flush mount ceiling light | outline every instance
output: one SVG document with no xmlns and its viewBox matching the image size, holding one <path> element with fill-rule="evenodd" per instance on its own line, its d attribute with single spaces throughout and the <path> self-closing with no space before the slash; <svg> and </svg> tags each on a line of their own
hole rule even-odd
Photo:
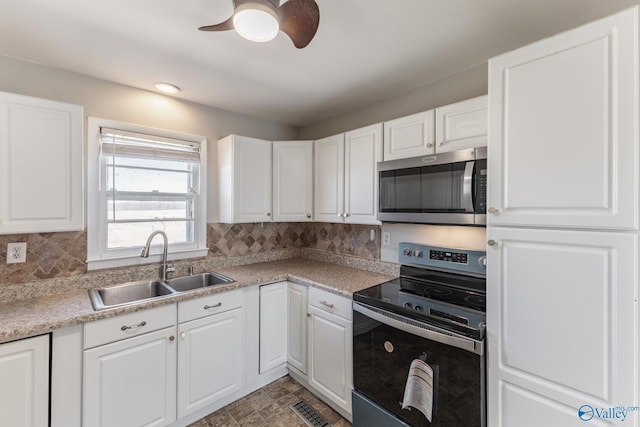
<svg viewBox="0 0 640 427">
<path fill-rule="evenodd" d="M 222 31 L 235 29 L 239 35 L 248 40 L 259 42 L 269 41 L 276 37 L 280 29 L 289 36 L 297 48 L 305 48 L 315 36 L 319 22 L 319 8 L 314 0 L 289 0 L 279 6 L 280 0 L 233 0 L 234 12 L 232 16 L 222 23 L 200 27 L 200 31 Z"/>
<path fill-rule="evenodd" d="M 170 94 L 175 94 L 179 92 L 180 92 L 180 88 L 172 84 L 164 82 L 158 82 L 154 84 L 156 88 L 157 89 L 162 92 Z"/>
</svg>

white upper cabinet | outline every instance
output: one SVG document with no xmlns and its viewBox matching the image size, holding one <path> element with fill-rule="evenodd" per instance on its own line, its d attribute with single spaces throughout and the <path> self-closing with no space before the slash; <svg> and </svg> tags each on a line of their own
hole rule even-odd
<svg viewBox="0 0 640 427">
<path fill-rule="evenodd" d="M 363 224 L 379 224 L 376 218 L 378 194 L 377 163 L 382 157 L 382 124 L 375 124 L 342 134 L 315 141 L 315 149 L 314 168 L 315 172 L 314 191 L 315 196 L 314 211 L 314 217 L 316 221 L 330 222 L 341 222 Z"/>
<path fill-rule="evenodd" d="M 314 146 L 315 153 L 314 158 L 314 168 L 315 172 L 314 187 L 314 217 L 316 221 L 329 222 L 343 222 L 344 202 L 344 134 L 340 134 L 321 139 L 315 141 Z"/>
<path fill-rule="evenodd" d="M 384 122 L 384 161 L 428 155 L 436 153 L 479 147 L 487 145 L 487 114 L 488 108 L 486 95 L 473 98 L 419 113 Z"/>
<path fill-rule="evenodd" d="M 488 224 L 597 228 L 638 229 L 638 66 L 637 11 L 633 9 L 493 58 L 489 63 L 489 172 Z"/>
<path fill-rule="evenodd" d="M 377 162 L 382 161 L 382 124 L 376 124 L 345 133 L 345 150 L 344 197 L 345 203 L 343 216 L 346 223 L 367 224 L 379 224 L 376 218 L 377 211 L 378 191 Z"/>
<path fill-rule="evenodd" d="M 0 234 L 75 231 L 84 229 L 83 200 L 83 110 L 81 106 L 8 93 L 0 91 Z"/>
<path fill-rule="evenodd" d="M 436 152 L 445 152 L 478 147 L 487 146 L 488 110 L 488 97 L 485 95 L 437 108 L 435 111 L 435 148 Z"/>
<path fill-rule="evenodd" d="M 271 221 L 272 185 L 272 143 L 269 141 L 236 135 L 230 135 L 218 141 L 219 204 L 219 214 L 221 223 L 230 223 L 265 222 Z"/>
<path fill-rule="evenodd" d="M 431 110 L 419 113 L 384 122 L 384 161 L 433 154 L 434 152 L 434 110 Z"/>
<path fill-rule="evenodd" d="M 273 221 L 300 222 L 312 221 L 313 203 L 313 141 L 275 141 L 273 145 Z"/>
</svg>

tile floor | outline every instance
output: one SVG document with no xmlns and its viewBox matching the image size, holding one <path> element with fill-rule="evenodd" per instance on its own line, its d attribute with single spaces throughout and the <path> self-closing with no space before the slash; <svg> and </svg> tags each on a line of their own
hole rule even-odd
<svg viewBox="0 0 640 427">
<path fill-rule="evenodd" d="M 329 424 L 334 427 L 349 427 L 351 424 L 301 385 L 289 376 L 285 376 L 192 424 L 188 427 L 225 427 L 229 426 L 252 427 L 268 426 L 273 427 L 306 427 L 304 421 L 295 414 L 288 406 L 303 399 L 322 415 Z"/>
</svg>

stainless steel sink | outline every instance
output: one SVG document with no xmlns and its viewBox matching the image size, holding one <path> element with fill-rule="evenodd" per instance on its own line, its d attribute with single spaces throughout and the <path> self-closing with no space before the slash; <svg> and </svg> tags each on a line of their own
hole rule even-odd
<svg viewBox="0 0 640 427">
<path fill-rule="evenodd" d="M 168 287 L 165 283 L 158 281 L 146 281 L 142 282 L 135 282 L 127 283 L 115 286 L 89 290 L 89 295 L 93 306 L 95 310 L 101 310 L 112 307 L 135 303 L 146 300 L 169 296 L 176 293 L 174 290 Z"/>
<path fill-rule="evenodd" d="M 222 275 L 215 273 L 203 273 L 169 279 L 166 282 L 169 287 L 178 292 L 184 292 L 212 286 L 230 283 L 234 283 L 234 280 Z"/>
</svg>

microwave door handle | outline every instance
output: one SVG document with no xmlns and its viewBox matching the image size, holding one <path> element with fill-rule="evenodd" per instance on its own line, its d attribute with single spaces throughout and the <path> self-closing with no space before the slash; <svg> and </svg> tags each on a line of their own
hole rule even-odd
<svg viewBox="0 0 640 427">
<path fill-rule="evenodd" d="M 473 161 L 466 162 L 463 178 L 462 190 L 463 204 L 465 212 L 474 212 L 473 193 L 473 174 L 475 166 L 475 162 Z"/>
</svg>

